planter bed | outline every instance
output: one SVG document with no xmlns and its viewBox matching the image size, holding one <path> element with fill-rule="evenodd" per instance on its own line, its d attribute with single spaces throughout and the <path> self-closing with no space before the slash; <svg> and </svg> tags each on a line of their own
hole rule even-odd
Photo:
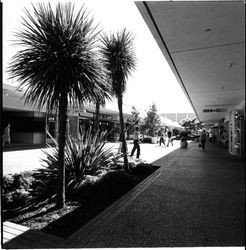
<svg viewBox="0 0 246 250">
<path fill-rule="evenodd" d="M 77 193 L 70 197 L 70 200 L 66 202 L 66 207 L 61 209 L 56 209 L 54 201 L 36 209 L 28 210 L 24 213 L 15 214 L 8 213 L 6 210 L 2 215 L 2 219 L 3 221 L 7 220 L 19 224 L 54 235 L 66 238 L 77 230 L 99 213 L 151 174 L 159 168 L 148 164 L 144 166 L 139 165 L 132 169 L 132 173 L 127 173 L 122 170 L 121 166 L 117 169 L 110 171 L 106 174 L 98 181 L 93 184 L 86 185 Z"/>
</svg>

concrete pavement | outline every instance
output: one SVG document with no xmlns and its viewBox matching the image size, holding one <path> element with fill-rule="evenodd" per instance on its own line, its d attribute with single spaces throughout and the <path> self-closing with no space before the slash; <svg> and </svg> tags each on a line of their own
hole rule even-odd
<svg viewBox="0 0 246 250">
<path fill-rule="evenodd" d="M 187 149 L 178 149 L 153 162 L 154 166 L 159 164 L 160 168 L 130 191 L 99 214 L 64 241 L 64 247 L 71 248 L 91 248 L 159 247 L 241 247 L 245 246 L 245 171 L 244 162 L 228 154 L 227 150 L 208 142 L 205 153 L 198 147 L 198 143 L 192 142 Z M 150 156 L 154 150 L 162 150 L 156 145 L 150 145 L 145 147 Z M 167 149 L 163 148 L 163 153 Z"/>
<path fill-rule="evenodd" d="M 3 152 L 3 175 L 17 173 L 24 171 L 28 171 L 36 169 L 41 168 L 44 163 L 42 163 L 42 158 L 43 160 L 46 156 L 44 152 L 50 150 L 46 148 L 39 149 L 17 150 L 13 151 L 9 151 Z M 179 147 L 179 142 L 174 140 L 174 145 L 167 147 L 161 146 L 161 147 L 157 144 L 140 144 L 141 149 L 141 153 L 140 158 L 150 163 L 171 152 Z M 107 143 L 105 147 L 112 147 L 113 151 L 117 152 L 119 147 L 119 142 L 114 143 Z M 128 142 L 128 150 L 131 151 L 133 144 L 132 142 Z"/>
<path fill-rule="evenodd" d="M 198 143 L 192 142 L 187 149 L 179 149 L 152 163 L 161 166 L 156 172 L 89 222 L 68 238 L 74 242 L 75 247 L 87 248 L 128 247 L 172 247 L 245 246 L 245 214 L 244 210 L 245 200 L 244 162 L 230 156 L 224 148 L 208 143 L 205 153 L 198 147 Z"/>
</svg>

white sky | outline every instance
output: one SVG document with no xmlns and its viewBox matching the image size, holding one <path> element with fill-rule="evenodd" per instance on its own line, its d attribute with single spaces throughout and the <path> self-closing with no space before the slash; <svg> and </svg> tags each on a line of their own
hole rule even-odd
<svg viewBox="0 0 246 250">
<path fill-rule="evenodd" d="M 135 35 L 135 45 L 137 61 L 137 69 L 132 73 L 132 77 L 129 77 L 127 84 L 127 89 L 123 100 L 125 112 L 130 112 L 132 105 L 136 106 L 141 113 L 149 109 L 149 106 L 154 102 L 157 107 L 158 113 L 173 112 L 193 112 L 193 110 L 175 77 L 168 65 L 158 46 L 133 1 L 127 0 L 123 1 L 117 0 L 110 1 L 94 0 L 84 1 L 86 9 L 90 10 L 95 20 L 95 24 L 99 24 L 99 28 L 103 29 L 103 32 L 109 33 L 126 28 Z M 36 1 L 18 0 L 3 0 L 3 83 L 16 85 L 17 84 L 9 81 L 5 69 L 16 48 L 11 45 L 11 40 L 14 39 L 13 34 L 17 29 L 21 27 L 20 23 L 21 17 L 26 17 L 23 10 L 25 6 L 29 10 L 31 10 L 31 2 L 35 3 Z M 115 102 L 107 104 L 107 108 L 117 110 L 116 100 Z M 73 0 L 76 6 L 81 7 L 83 3 L 81 0 Z M 53 4 L 56 1 L 52 0 Z M 47 2 L 46 0 L 40 2 Z"/>
</svg>

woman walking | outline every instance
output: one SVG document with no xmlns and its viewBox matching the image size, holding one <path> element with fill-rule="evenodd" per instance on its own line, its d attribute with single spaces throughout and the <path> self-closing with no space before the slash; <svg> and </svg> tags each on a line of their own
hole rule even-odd
<svg viewBox="0 0 246 250">
<path fill-rule="evenodd" d="M 2 138 L 3 140 L 3 148 L 5 145 L 5 143 L 8 143 L 8 146 L 11 147 L 10 136 L 10 125 L 8 122 L 8 124 L 4 130 L 4 133 Z"/>
<path fill-rule="evenodd" d="M 132 150 L 131 153 L 130 157 L 131 157 L 133 156 L 136 149 L 137 149 L 137 154 L 136 158 L 138 159 L 140 155 L 140 151 L 139 140 L 139 130 L 138 132 L 139 128 L 137 127 L 136 127 L 134 132 L 133 135 L 133 141 L 134 145 Z"/>
</svg>

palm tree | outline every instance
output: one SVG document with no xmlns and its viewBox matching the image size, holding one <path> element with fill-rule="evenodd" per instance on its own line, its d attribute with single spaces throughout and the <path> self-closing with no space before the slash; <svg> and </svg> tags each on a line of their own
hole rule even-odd
<svg viewBox="0 0 246 250">
<path fill-rule="evenodd" d="M 23 29 L 16 33 L 17 41 L 14 43 L 22 48 L 14 55 L 10 64 L 9 71 L 12 78 L 16 78 L 20 83 L 19 87 L 27 86 L 24 96 L 26 103 L 34 104 L 39 109 L 46 105 L 49 112 L 58 107 L 59 130 L 58 140 L 59 150 L 57 190 L 57 199 L 56 203 L 57 207 L 61 207 L 65 206 L 65 177 L 64 154 L 66 127 L 67 109 L 70 104 L 73 107 L 82 105 L 84 101 L 88 101 L 93 102 L 97 99 L 108 97 L 108 87 L 105 83 L 104 75 L 100 62 L 97 60 L 98 54 L 95 49 L 98 36 L 97 26 L 93 26 L 93 19 L 89 18 L 87 12 L 83 5 L 76 13 L 75 6 L 70 3 L 58 3 L 53 11 L 51 4 L 41 4 L 33 5 L 33 15 L 25 9 L 26 17 L 22 19 Z"/>
<path fill-rule="evenodd" d="M 122 107 L 123 103 L 123 94 L 126 89 L 126 84 L 129 74 L 130 76 L 131 71 L 135 70 L 136 62 L 133 43 L 134 38 L 131 33 L 124 29 L 123 31 L 119 32 L 115 35 L 109 35 L 111 36 L 104 35 L 101 40 L 102 42 L 101 50 L 102 56 L 105 61 L 105 65 L 108 71 L 109 71 L 110 81 L 112 85 L 112 89 L 113 95 L 117 96 L 121 128 L 121 135 L 124 135 L 124 123 Z M 126 140 L 124 136 L 120 136 L 123 138 L 122 145 L 122 149 L 124 156 L 124 167 L 127 172 L 128 170 L 128 162 L 126 148 Z"/>
<path fill-rule="evenodd" d="M 99 122 L 100 106 L 103 105 L 101 106 L 105 105 L 105 99 L 98 99 L 97 101 L 96 99 L 95 108 L 95 120 L 94 127 L 95 131 L 98 131 L 99 129 Z"/>
</svg>

